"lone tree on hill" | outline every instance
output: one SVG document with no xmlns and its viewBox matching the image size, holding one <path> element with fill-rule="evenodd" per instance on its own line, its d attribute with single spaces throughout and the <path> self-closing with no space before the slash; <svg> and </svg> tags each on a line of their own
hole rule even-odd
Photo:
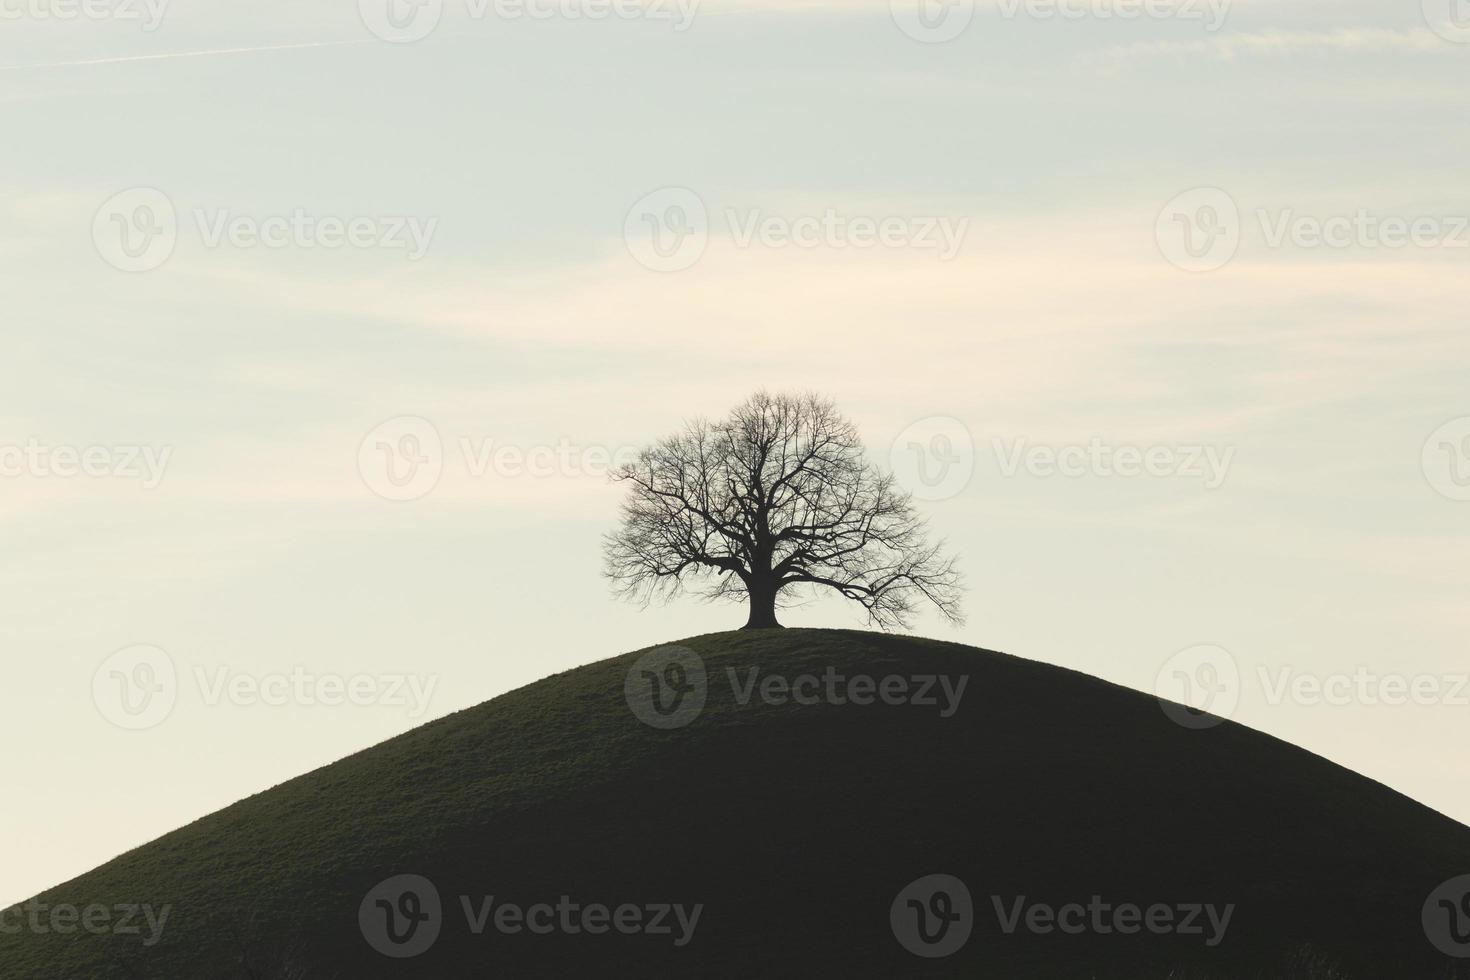
<svg viewBox="0 0 1470 980">
<path fill-rule="evenodd" d="M 960 622 L 960 580 L 953 558 L 944 555 L 942 544 L 927 541 L 926 525 L 892 475 L 875 469 L 866 459 L 856 428 L 838 413 L 831 401 L 814 395 L 771 395 L 761 391 L 716 423 L 701 419 L 685 423 L 684 430 L 642 450 L 636 459 L 615 469 L 613 479 L 630 485 L 618 529 L 605 537 L 606 574 L 619 595 L 646 603 L 656 596 L 671 598 L 687 588 L 709 599 L 749 600 L 747 629 L 780 628 L 775 613 L 785 590 L 829 588 L 865 607 L 870 621 L 885 629 L 908 626 L 915 608 L 927 599 L 951 622 Z"/>
</svg>

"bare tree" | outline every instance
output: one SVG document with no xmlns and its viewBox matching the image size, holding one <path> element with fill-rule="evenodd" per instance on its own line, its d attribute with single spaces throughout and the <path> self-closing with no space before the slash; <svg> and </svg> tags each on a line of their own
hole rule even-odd
<svg viewBox="0 0 1470 980">
<path fill-rule="evenodd" d="M 864 606 L 870 621 L 883 628 L 907 627 L 917 606 L 927 599 L 950 621 L 959 622 L 959 574 L 940 543 L 929 543 L 925 522 L 915 514 L 910 496 L 867 461 L 857 430 L 826 399 L 813 395 L 771 395 L 761 391 L 719 421 L 694 420 L 679 433 L 642 450 L 635 460 L 616 469 L 613 478 L 630 486 L 618 529 L 605 538 L 606 573 L 618 594 L 645 603 L 657 596 L 671 598 L 687 588 L 710 599 L 749 600 L 747 629 L 780 627 L 775 612 L 792 590 L 832 590 Z"/>
</svg>

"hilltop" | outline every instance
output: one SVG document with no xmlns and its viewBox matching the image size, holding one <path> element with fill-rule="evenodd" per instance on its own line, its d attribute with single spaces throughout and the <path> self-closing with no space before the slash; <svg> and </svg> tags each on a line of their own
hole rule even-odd
<svg viewBox="0 0 1470 980">
<path fill-rule="evenodd" d="M 1436 885 L 1470 869 L 1470 830 L 1374 782 L 1290 745 L 1229 722 L 1199 731 L 1175 725 L 1154 698 L 1066 670 L 952 643 L 852 631 L 778 630 L 707 635 L 677 642 L 676 655 L 642 650 L 556 675 L 422 727 L 215 813 L 38 897 L 46 906 L 141 905 L 171 910 L 153 946 L 141 937 L 0 933 L 0 978 L 293 978 L 297 980 L 511 976 L 983 976 L 1013 978 L 1442 978 L 1459 975 L 1426 938 L 1420 910 Z M 933 946 L 915 937 L 921 910 L 934 939 L 944 918 L 964 915 L 955 879 L 970 893 L 972 930 L 949 956 L 924 957 L 964 938 L 959 918 Z M 1159 928 L 1125 934 L 1133 905 Z M 661 715 L 651 702 L 650 674 L 665 686 Z M 400 939 L 386 939 L 390 910 Z"/>
</svg>

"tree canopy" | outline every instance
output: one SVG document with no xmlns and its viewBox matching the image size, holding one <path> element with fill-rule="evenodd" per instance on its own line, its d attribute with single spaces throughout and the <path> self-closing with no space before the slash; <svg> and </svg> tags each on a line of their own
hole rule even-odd
<svg viewBox="0 0 1470 980">
<path fill-rule="evenodd" d="M 950 621 L 960 622 L 960 576 L 941 542 L 930 542 L 926 524 L 893 476 L 869 463 L 855 427 L 825 397 L 759 392 L 718 421 L 694 419 L 679 432 L 641 450 L 636 459 L 617 468 L 612 476 L 629 487 L 617 530 L 605 537 L 605 571 L 619 595 L 643 602 L 688 591 L 709 598 L 750 602 L 748 628 L 778 628 L 776 609 L 802 590 L 831 590 L 863 606 L 871 622 L 885 629 L 909 626 L 919 606 L 930 603 Z"/>
</svg>

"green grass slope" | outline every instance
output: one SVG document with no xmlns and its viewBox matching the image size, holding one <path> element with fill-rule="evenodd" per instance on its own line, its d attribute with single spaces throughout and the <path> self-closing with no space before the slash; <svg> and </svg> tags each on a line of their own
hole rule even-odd
<svg viewBox="0 0 1470 980">
<path fill-rule="evenodd" d="M 1440 978 L 1464 975 L 1427 941 L 1420 917 L 1425 898 L 1441 881 L 1470 871 L 1470 830 L 1375 783 L 1277 740 L 1229 723 L 1198 732 L 1174 725 L 1153 698 L 1072 672 L 955 644 L 850 631 L 792 630 L 711 635 L 683 641 L 707 666 L 707 704 L 686 727 L 662 730 L 638 720 L 624 693 L 637 652 L 558 675 L 433 723 L 207 817 L 38 897 L 49 907 L 147 903 L 172 910 L 156 945 L 139 936 L 0 930 L 0 978 L 193 980 L 610 976 L 984 976 L 1004 978 Z M 1224 940 L 1210 948 L 1200 935 L 1003 930 L 995 908 L 1027 903 L 1233 904 Z M 968 677 L 957 712 L 911 704 L 738 703 L 727 670 L 744 683 L 752 666 L 767 674 Z M 660 904 L 702 907 L 692 936 L 584 930 L 472 929 L 461 896 L 472 909 L 559 903 L 638 906 L 646 923 Z M 942 959 L 913 955 L 895 938 L 890 908 L 908 883 L 938 872 L 963 880 L 973 898 L 973 930 L 965 945 Z M 437 938 L 421 955 L 395 959 L 373 949 L 358 918 L 365 896 L 381 881 L 405 873 L 431 880 L 442 902 Z"/>
</svg>

